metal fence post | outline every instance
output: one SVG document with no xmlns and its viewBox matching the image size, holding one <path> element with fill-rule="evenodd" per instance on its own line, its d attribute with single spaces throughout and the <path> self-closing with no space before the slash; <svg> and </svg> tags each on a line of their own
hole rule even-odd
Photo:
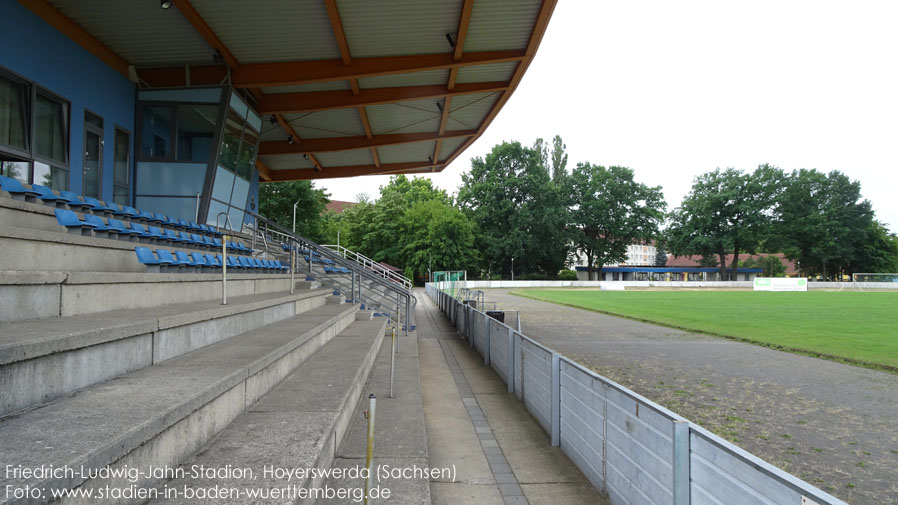
<svg viewBox="0 0 898 505">
<path fill-rule="evenodd" d="M 691 500 L 690 485 L 690 438 L 689 421 L 677 421 L 673 422 L 673 474 L 673 505 L 689 505 Z"/>
<path fill-rule="evenodd" d="M 488 366 L 490 365 L 490 339 L 491 341 L 489 318 L 485 315 L 484 345 L 484 350 L 483 354 L 484 360 L 484 364 Z"/>
<path fill-rule="evenodd" d="M 561 399 L 560 382 L 560 355 L 556 353 L 552 353 L 551 369 L 552 373 L 551 406 L 551 442 L 552 446 L 556 447 L 560 445 L 560 403 Z"/>
<path fill-rule="evenodd" d="M 515 393 L 515 362 L 516 358 L 515 353 L 515 343 L 514 330 L 509 327 L 507 339 L 508 343 L 507 349 L 508 357 L 507 366 L 508 364 L 507 373 L 507 389 L 508 393 Z"/>
</svg>

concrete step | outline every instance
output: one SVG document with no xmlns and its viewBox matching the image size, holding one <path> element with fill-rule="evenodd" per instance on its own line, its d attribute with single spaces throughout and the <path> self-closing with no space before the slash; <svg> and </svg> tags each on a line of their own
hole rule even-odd
<svg viewBox="0 0 898 505">
<path fill-rule="evenodd" d="M 84 272 L 40 271 L 0 271 L 0 323 L 52 317 L 81 315 L 120 310 L 157 307 L 157 306 L 208 300 L 221 300 L 221 274 Z M 283 274 L 228 273 L 228 297 L 233 297 L 280 292 L 284 294 L 289 292 L 290 276 Z"/>
<path fill-rule="evenodd" d="M 0 324 L 0 416 L 31 407 L 100 382 L 158 363 L 235 336 L 305 312 L 325 304 L 325 298 L 331 294 L 327 288 L 311 291 L 300 291 L 291 296 L 281 293 L 233 297 L 225 307 L 218 300 L 164 306 L 151 309 L 137 309 Z"/>
<path fill-rule="evenodd" d="M 429 468 L 430 464 L 424 415 L 416 338 L 398 337 L 398 350 L 395 360 L 393 398 L 390 398 L 391 339 L 386 336 L 376 359 L 373 368 L 352 418 L 353 422 L 340 444 L 332 468 L 348 469 L 365 466 L 367 443 L 367 422 L 361 413 L 369 408 L 368 395 L 375 394 L 377 399 L 375 421 L 374 464 L 388 466 L 395 469 Z M 368 501 L 372 504 L 406 504 L 427 505 L 431 503 L 430 484 L 429 479 L 401 478 L 384 480 L 377 484 L 383 489 L 389 489 L 390 496 Z M 331 488 L 357 488 L 365 485 L 361 479 L 331 477 L 325 483 Z M 318 505 L 343 504 L 347 500 L 319 500 Z M 386 334 L 390 334 L 390 328 L 386 328 Z"/>
<path fill-rule="evenodd" d="M 202 349 L 123 376 L 44 406 L 4 419 L 0 426 L 0 461 L 17 468 L 68 468 L 74 471 L 35 476 L 7 472 L 3 484 L 21 489 L 27 486 L 48 493 L 53 489 L 79 489 L 92 492 L 105 488 L 127 489 L 131 486 L 146 488 L 160 484 L 160 476 L 151 474 L 146 469 L 176 467 L 193 454 L 353 322 L 357 308 L 344 304 L 318 307 L 298 316 L 251 331 Z M 80 468 L 106 468 L 122 470 L 140 469 L 130 482 L 127 477 L 103 479 L 80 473 Z M 36 499 L 18 499 L 13 495 L 0 495 L 0 504 L 50 502 L 49 493 Z M 289 396 L 270 402 L 276 406 L 290 401 Z M 133 503 L 146 501 L 122 499 L 117 503 Z M 347 347 L 356 347 L 358 342 L 352 339 Z M 317 359 L 310 364 L 321 369 Z"/>
<path fill-rule="evenodd" d="M 71 235 L 62 231 L 58 232 L 8 226 L 5 221 L 0 221 L 0 250 L 5 251 L 0 257 L 0 271 L 35 271 L 98 272 L 147 272 L 147 267 L 138 261 L 134 250 L 136 246 L 144 246 L 154 250 L 158 248 L 177 251 L 219 254 L 219 250 L 185 248 L 172 244 L 142 244 L 111 239 Z"/>
<path fill-rule="evenodd" d="M 357 321 L 327 344 L 306 363 L 239 417 L 212 442 L 179 467 L 184 475 L 166 482 L 158 488 L 161 494 L 166 489 L 213 489 L 217 486 L 237 491 L 226 499 L 228 503 L 315 503 L 315 499 L 286 493 L 276 498 L 272 496 L 251 498 L 248 492 L 293 489 L 320 489 L 325 480 L 307 475 L 289 480 L 283 475 L 266 474 L 264 467 L 292 470 L 331 467 L 337 446 L 353 420 L 352 415 L 382 342 L 383 321 Z M 224 468 L 228 465 L 249 470 L 243 477 L 206 477 L 193 475 L 191 470 L 198 467 Z M 158 504 L 179 504 L 185 502 L 184 494 L 149 501 Z"/>
</svg>

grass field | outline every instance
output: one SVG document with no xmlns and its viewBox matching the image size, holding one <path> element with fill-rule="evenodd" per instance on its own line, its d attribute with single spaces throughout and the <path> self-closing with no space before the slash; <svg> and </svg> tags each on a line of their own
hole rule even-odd
<svg viewBox="0 0 898 505">
<path fill-rule="evenodd" d="M 787 350 L 805 352 L 875 366 L 883 366 L 898 372 L 898 293 L 844 292 L 808 292 L 792 293 L 737 291 L 620 291 L 530 289 L 513 291 L 516 295 L 719 336 L 731 337 Z"/>
</svg>

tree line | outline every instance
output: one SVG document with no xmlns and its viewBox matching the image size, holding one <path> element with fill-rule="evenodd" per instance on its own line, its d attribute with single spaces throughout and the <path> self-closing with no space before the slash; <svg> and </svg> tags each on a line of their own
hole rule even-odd
<svg viewBox="0 0 898 505">
<path fill-rule="evenodd" d="M 898 237 L 876 219 L 870 202 L 862 198 L 860 184 L 838 171 L 824 173 L 811 168 L 787 172 L 765 163 L 753 171 L 718 169 L 699 175 L 680 205 L 669 211 L 661 188 L 637 182 L 631 168 L 581 162 L 568 171 L 566 146 L 558 135 L 549 143 L 540 138 L 530 147 L 515 141 L 498 144 L 484 157 L 474 157 L 456 196 L 434 187 L 429 179 L 394 176 L 375 200 L 360 194 L 359 203 L 340 213 L 324 212 L 328 194 L 307 181 L 265 184 L 260 190 L 260 212 L 288 227 L 292 226 L 292 205 L 298 200 L 297 232 L 323 243 L 336 243 L 400 268 L 407 277 L 424 280 L 431 270 L 468 270 L 469 277 L 507 278 L 513 269 L 516 278 L 558 278 L 577 256 L 584 259 L 591 279 L 601 274 L 603 266 L 614 266 L 626 260 L 628 245 L 655 242 L 660 265 L 669 253 L 676 256 L 699 256 L 701 264 L 719 267 L 722 274 L 743 266 L 758 266 L 775 275 L 784 269 L 778 259 L 770 256 L 747 264 L 738 264 L 739 253 L 781 253 L 798 264 L 802 274 L 832 277 L 845 272 L 898 272 Z"/>
</svg>

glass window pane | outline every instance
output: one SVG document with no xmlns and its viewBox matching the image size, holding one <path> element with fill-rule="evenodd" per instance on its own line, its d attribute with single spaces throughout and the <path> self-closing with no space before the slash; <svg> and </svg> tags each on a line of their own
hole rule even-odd
<svg viewBox="0 0 898 505">
<path fill-rule="evenodd" d="M 122 130 L 116 129 L 115 134 L 114 157 L 114 182 L 117 184 L 128 184 L 129 180 L 129 166 L 130 144 L 130 134 Z"/>
<path fill-rule="evenodd" d="M 230 202 L 230 200 L 235 178 L 234 174 L 218 166 L 216 172 L 213 186 L 212 197 L 224 202 Z"/>
<path fill-rule="evenodd" d="M 162 214 L 170 218 L 179 218 L 187 220 L 196 220 L 196 206 L 195 199 L 191 198 L 167 197 L 145 197 L 139 196 L 135 198 L 135 206 L 140 209 Z"/>
<path fill-rule="evenodd" d="M 177 140 L 178 150 L 177 161 L 183 161 L 204 162 L 209 160 L 213 152 L 213 146 L 219 107 L 214 105 L 181 105 L 178 110 L 178 120 L 177 124 L 178 134 Z"/>
<path fill-rule="evenodd" d="M 57 191 L 63 191 L 68 189 L 68 170 L 57 167 L 53 167 L 43 163 L 35 161 L 34 166 L 33 183 L 43 185 Z"/>
<path fill-rule="evenodd" d="M 172 129 L 172 110 L 168 107 L 164 107 L 144 106 L 142 111 L 141 134 L 141 156 L 147 158 L 165 158 L 171 156 L 170 148 Z"/>
<path fill-rule="evenodd" d="M 240 144 L 240 140 L 243 127 L 243 120 L 233 110 L 229 110 L 224 130 L 219 158 L 219 165 L 231 171 L 236 171 L 237 165 L 237 160 Z"/>
<path fill-rule="evenodd" d="M 103 129 L 103 119 L 100 117 L 88 111 L 85 111 L 85 123 L 89 125 L 93 126 L 101 130 Z"/>
<path fill-rule="evenodd" d="M 101 136 L 89 131 L 85 135 L 85 154 L 83 164 L 83 186 L 82 191 L 83 195 L 95 198 L 100 198 L 100 177 L 101 155 L 102 150 L 101 143 Z"/>
<path fill-rule="evenodd" d="M 28 162 L 14 161 L 2 161 L 0 165 L 2 165 L 2 170 L 0 170 L 0 175 L 3 175 L 7 177 L 13 178 L 23 183 L 29 183 L 29 179 L 30 167 Z"/>
<path fill-rule="evenodd" d="M 25 133 L 27 131 L 25 119 L 26 90 L 26 85 L 9 79 L 0 74 L 0 143 L 17 149 L 26 150 Z"/>
<path fill-rule="evenodd" d="M 129 188 L 126 186 L 115 186 L 114 189 L 113 202 L 117 204 L 126 206 L 130 205 L 129 192 Z"/>
<path fill-rule="evenodd" d="M 237 174 L 245 180 L 249 180 L 253 172 L 256 154 L 256 145 L 259 135 L 249 128 L 247 128 L 244 133 L 241 150 L 239 156 L 237 170 Z"/>
<path fill-rule="evenodd" d="M 46 158 L 67 164 L 68 116 L 68 105 L 38 93 L 35 102 L 35 125 L 34 154 Z"/>
</svg>

